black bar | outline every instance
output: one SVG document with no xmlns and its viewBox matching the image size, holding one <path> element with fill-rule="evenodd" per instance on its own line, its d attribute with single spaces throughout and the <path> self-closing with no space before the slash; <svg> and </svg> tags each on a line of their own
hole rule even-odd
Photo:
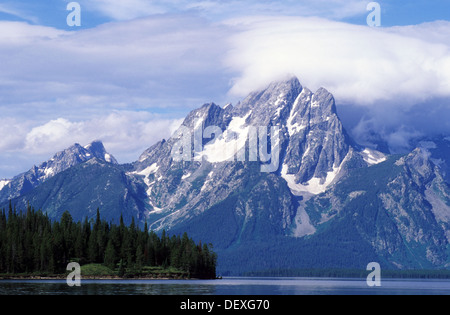
<svg viewBox="0 0 450 315">
<path fill-rule="evenodd" d="M 211 314 L 231 314 L 235 313 L 266 314 L 284 314 L 335 313 L 341 311 L 346 313 L 355 311 L 360 314 L 370 310 L 374 310 L 378 307 L 385 308 L 387 304 L 379 302 L 386 297 L 360 296 L 237 296 L 232 295 L 228 296 L 181 296 L 177 295 L 151 296 L 62 296 L 53 295 L 35 296 L 0 296 L 0 302 L 5 310 L 12 305 L 15 313 L 43 311 L 58 314 L 68 312 L 76 312 L 105 314 L 109 312 L 127 315 L 131 315 L 135 312 L 147 314 L 192 314 L 196 313 Z M 389 310 L 395 313 L 397 309 L 403 313 L 409 308 L 413 309 L 418 300 L 407 300 L 412 297 L 395 297 L 395 303 L 389 302 Z"/>
</svg>

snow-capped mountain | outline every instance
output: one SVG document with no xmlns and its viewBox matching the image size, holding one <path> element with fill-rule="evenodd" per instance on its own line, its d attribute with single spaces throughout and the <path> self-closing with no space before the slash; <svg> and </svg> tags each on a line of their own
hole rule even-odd
<svg viewBox="0 0 450 315">
<path fill-rule="evenodd" d="M 434 141 L 424 141 L 408 155 L 388 155 L 356 144 L 347 134 L 337 113 L 333 95 L 323 88 L 313 92 L 302 86 L 296 77 L 271 84 L 263 90 L 252 93 L 240 103 L 223 107 L 210 103 L 190 112 L 171 138 L 158 142 L 143 152 L 136 162 L 121 166 L 107 153 L 99 141 L 85 147 L 76 145 L 58 154 L 51 160 L 9 181 L 0 181 L 0 196 L 4 202 L 14 196 L 13 203 L 24 207 L 29 201 L 34 207 L 43 209 L 55 218 L 68 208 L 76 220 L 94 216 L 97 206 L 106 220 L 118 220 L 121 214 L 129 223 L 132 217 L 142 225 L 147 222 L 149 227 L 157 231 L 167 230 L 171 233 L 187 232 L 196 239 L 213 243 L 219 255 L 219 270 L 230 273 L 279 268 L 365 268 L 369 262 L 378 261 L 388 268 L 446 268 L 450 266 L 450 189 L 448 185 L 450 141 L 444 137 Z"/>
<path fill-rule="evenodd" d="M 33 166 L 30 170 L 15 177 L 13 179 L 0 181 L 0 201 L 3 201 L 17 197 L 27 193 L 47 180 L 60 173 L 74 166 L 87 161 L 93 158 L 97 158 L 113 164 L 118 164 L 116 160 L 113 156 L 106 152 L 102 142 L 99 141 L 95 141 L 84 147 L 76 144 L 65 150 L 57 153 L 49 160 L 37 166 Z"/>
<path fill-rule="evenodd" d="M 278 203 L 271 218 L 279 218 L 279 222 L 271 221 L 281 229 L 285 229 L 291 225 L 296 212 L 295 197 L 305 195 L 315 195 L 323 192 L 340 177 L 344 175 L 349 162 L 356 163 L 362 166 L 372 165 L 383 161 L 386 157 L 379 152 L 367 149 L 363 150 L 352 143 L 345 131 L 337 115 L 333 96 L 323 88 L 313 94 L 308 88 L 303 88 L 296 77 L 285 81 L 273 83 L 262 91 L 253 93 L 235 107 L 229 105 L 224 109 L 212 103 L 191 112 L 173 138 L 163 141 L 146 150 L 134 166 L 135 170 L 127 175 L 141 176 L 147 186 L 148 203 L 151 207 L 149 217 L 154 229 L 169 228 L 192 217 L 193 213 L 198 214 L 218 203 L 222 202 L 235 195 L 236 191 L 254 189 L 259 185 L 270 187 L 278 187 Z M 261 169 L 253 164 L 263 164 L 260 159 L 251 161 L 250 157 L 251 127 L 255 129 L 267 126 L 267 137 L 271 138 L 270 127 L 277 127 L 279 131 L 276 143 L 280 148 L 279 157 L 272 156 L 272 160 L 277 159 L 276 168 L 269 174 L 261 174 Z M 175 144 L 181 141 L 181 129 L 190 131 L 192 138 L 192 144 L 187 161 L 179 162 L 174 161 L 171 155 Z M 235 209 L 245 220 L 253 212 L 255 207 L 247 206 L 249 200 L 242 200 L 243 205 Z M 203 133 L 212 127 L 218 128 L 219 137 L 204 137 Z M 285 190 L 286 195 L 282 195 L 279 187 L 287 184 L 289 188 Z M 199 138 L 196 144 L 197 133 Z"/>
</svg>

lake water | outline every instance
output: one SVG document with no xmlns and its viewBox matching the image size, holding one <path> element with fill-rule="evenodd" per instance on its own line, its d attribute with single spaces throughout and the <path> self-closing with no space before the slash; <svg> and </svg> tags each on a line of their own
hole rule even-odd
<svg viewBox="0 0 450 315">
<path fill-rule="evenodd" d="M 369 287 L 364 279 L 299 278 L 226 278 L 219 280 L 81 280 L 81 287 L 69 287 L 65 280 L 0 280 L 0 295 L 130 295 L 247 295 L 251 296 L 266 295 L 450 295 L 450 280 L 394 279 L 382 279 L 381 287 Z"/>
</svg>

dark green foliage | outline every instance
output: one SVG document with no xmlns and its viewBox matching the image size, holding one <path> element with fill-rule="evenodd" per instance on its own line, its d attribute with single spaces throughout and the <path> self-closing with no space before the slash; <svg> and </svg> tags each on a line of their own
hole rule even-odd
<svg viewBox="0 0 450 315">
<path fill-rule="evenodd" d="M 23 273 L 64 273 L 67 264 L 71 261 L 77 261 L 81 264 L 103 264 L 111 270 L 118 270 L 118 276 L 124 276 L 139 275 L 144 266 L 161 266 L 165 268 L 172 267 L 185 272 L 191 277 L 204 278 L 215 278 L 217 256 L 212 250 L 212 246 L 201 243 L 197 244 L 185 233 L 182 237 L 178 236 L 169 237 L 163 230 L 161 237 L 152 231 L 148 233 L 147 224 L 144 230 L 140 230 L 133 221 L 126 227 L 121 216 L 119 225 L 111 224 L 101 220 L 99 209 L 95 221 L 74 222 L 69 212 L 64 212 L 59 222 L 53 222 L 41 211 L 36 211 L 29 206 L 26 212 L 18 212 L 9 205 L 8 215 L 4 209 L 0 214 L 0 273 L 12 274 Z"/>
</svg>

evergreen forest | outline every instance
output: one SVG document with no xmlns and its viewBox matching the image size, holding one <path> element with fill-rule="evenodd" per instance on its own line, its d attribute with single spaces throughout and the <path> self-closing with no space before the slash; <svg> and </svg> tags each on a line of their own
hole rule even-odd
<svg viewBox="0 0 450 315">
<path fill-rule="evenodd" d="M 64 274 L 68 262 L 77 262 L 81 265 L 90 264 L 100 264 L 109 268 L 119 276 L 139 276 L 146 267 L 153 267 L 172 268 L 184 273 L 187 277 L 200 278 L 215 278 L 217 257 L 210 244 L 195 243 L 187 234 L 168 236 L 164 230 L 159 236 L 153 231 L 148 231 L 146 223 L 143 230 L 139 229 L 133 220 L 129 226 L 125 225 L 121 215 L 119 224 L 108 223 L 100 218 L 99 209 L 95 220 L 80 222 L 75 222 L 68 211 L 64 212 L 59 221 L 51 221 L 43 211 L 36 211 L 28 205 L 27 211 L 16 211 L 10 204 L 8 211 L 2 210 L 0 216 L 0 274 Z"/>
</svg>

